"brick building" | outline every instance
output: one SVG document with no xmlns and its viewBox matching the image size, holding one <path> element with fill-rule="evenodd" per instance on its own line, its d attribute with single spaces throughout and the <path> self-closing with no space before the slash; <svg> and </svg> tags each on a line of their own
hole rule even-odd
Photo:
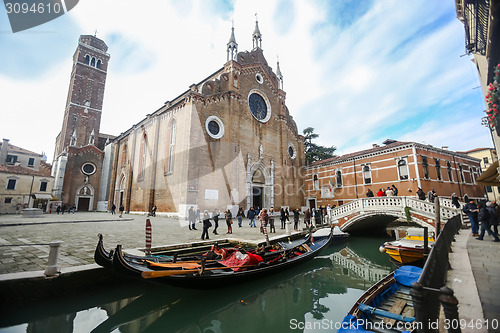
<svg viewBox="0 0 500 333">
<path fill-rule="evenodd" d="M 239 53 L 233 29 L 227 47 L 227 61 L 223 67 L 165 104 L 116 138 L 111 176 L 109 202 L 119 206 L 122 202 L 126 211 L 148 212 L 155 203 L 159 212 L 172 212 L 184 215 L 190 206 L 206 209 L 233 210 L 240 206 L 246 209 L 252 206 L 266 207 L 287 205 L 297 207 L 303 206 L 302 179 L 299 170 L 304 164 L 303 137 L 298 134 L 297 127 L 285 103 L 286 95 L 282 88 L 283 79 L 278 64 L 275 72 L 268 64 L 261 49 L 262 37 L 257 22 L 252 36 L 253 50 Z"/>
<path fill-rule="evenodd" d="M 375 145 L 370 149 L 340 156 L 316 162 L 307 168 L 305 175 L 306 205 L 310 207 L 316 207 L 328 205 L 341 205 L 357 198 L 366 197 L 366 192 L 370 189 L 375 193 L 380 189 L 385 189 L 393 184 L 397 187 L 399 196 L 415 196 L 419 186 L 426 193 L 433 188 L 439 196 L 450 197 L 454 192 L 461 198 L 467 195 L 471 198 L 485 198 L 485 188 L 477 185 L 476 180 L 481 173 L 480 159 L 468 156 L 464 153 L 459 153 L 414 142 L 401 142 L 393 140 L 386 140 L 383 146 Z"/>
<path fill-rule="evenodd" d="M 63 206 L 68 207 L 75 205 L 77 209 L 81 211 L 96 210 L 101 186 L 101 177 L 105 145 L 115 137 L 100 133 L 100 126 L 105 84 L 109 59 L 108 47 L 102 40 L 90 35 L 81 35 L 78 45 L 73 57 L 73 65 L 61 132 L 57 135 L 52 170 L 52 174 L 55 178 L 55 182 L 53 194 L 61 200 Z"/>
</svg>

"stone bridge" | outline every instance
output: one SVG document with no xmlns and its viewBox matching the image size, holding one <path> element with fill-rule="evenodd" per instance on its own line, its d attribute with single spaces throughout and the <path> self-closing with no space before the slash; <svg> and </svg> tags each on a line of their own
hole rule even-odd
<svg viewBox="0 0 500 333">
<path fill-rule="evenodd" d="M 408 220 L 407 211 L 411 221 L 424 227 L 428 227 L 430 231 L 435 228 L 436 210 L 436 204 L 410 197 L 398 197 L 383 197 L 361 198 L 335 208 L 331 210 L 331 216 L 333 224 L 338 226 L 344 231 L 351 231 L 372 229 L 385 227 L 389 223 L 398 219 Z M 446 223 L 447 220 L 456 215 L 460 214 L 460 210 L 451 205 L 451 199 L 439 198 L 441 223 Z"/>
</svg>

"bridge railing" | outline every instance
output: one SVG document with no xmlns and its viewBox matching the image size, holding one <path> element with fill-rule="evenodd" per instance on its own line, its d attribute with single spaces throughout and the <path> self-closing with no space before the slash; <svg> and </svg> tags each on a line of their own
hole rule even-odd
<svg viewBox="0 0 500 333">
<path fill-rule="evenodd" d="M 388 211 L 397 212 L 400 216 L 405 216 L 405 208 L 408 207 L 415 213 L 427 218 L 432 219 L 435 217 L 435 204 L 412 197 L 405 197 L 395 196 L 393 197 L 380 197 L 360 198 L 347 203 L 331 210 L 331 219 L 338 219 L 359 212 L 382 211 Z M 444 198 L 439 198 L 440 202 L 440 206 L 441 220 L 444 222 L 456 215 L 458 211 L 451 203 L 451 200 Z"/>
</svg>

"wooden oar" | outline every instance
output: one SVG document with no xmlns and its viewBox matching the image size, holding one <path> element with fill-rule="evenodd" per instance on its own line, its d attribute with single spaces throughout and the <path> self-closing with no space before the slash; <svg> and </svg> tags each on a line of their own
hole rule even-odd
<svg viewBox="0 0 500 333">
<path fill-rule="evenodd" d="M 141 273 L 141 276 L 146 279 L 151 278 L 155 278 L 168 276 L 186 274 L 194 273 L 198 273 L 201 271 L 198 269 L 191 269 L 189 270 L 176 270 L 154 271 L 146 271 Z M 258 265 L 244 265 L 242 266 L 229 266 L 210 268 L 205 268 L 204 271 L 213 270 L 229 269 L 236 268 L 241 268 L 254 267 Z"/>
</svg>

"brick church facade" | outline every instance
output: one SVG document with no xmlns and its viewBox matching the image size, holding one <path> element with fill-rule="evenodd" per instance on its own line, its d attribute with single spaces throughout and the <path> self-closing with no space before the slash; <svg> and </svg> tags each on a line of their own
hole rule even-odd
<svg viewBox="0 0 500 333">
<path fill-rule="evenodd" d="M 53 194 L 62 201 L 63 207 L 72 207 L 74 204 L 79 211 L 91 211 L 97 209 L 101 184 L 101 177 L 105 145 L 115 137 L 100 133 L 100 126 L 104 92 L 108 64 L 110 56 L 107 52 L 108 47 L 103 41 L 94 36 L 88 35 L 81 35 L 78 45 L 73 57 L 73 63 L 68 94 L 61 131 L 56 139 L 52 170 L 52 174 L 55 178 Z"/>
<path fill-rule="evenodd" d="M 109 204 L 124 205 L 126 212 L 148 212 L 155 203 L 159 212 L 179 213 L 182 217 L 191 206 L 211 210 L 215 208 L 222 210 L 231 209 L 234 213 L 238 206 L 247 209 L 255 206 L 267 208 L 285 206 L 300 208 L 304 203 L 303 184 L 300 170 L 305 164 L 303 137 L 298 134 L 297 126 L 286 105 L 286 93 L 282 90 L 283 78 L 277 63 L 276 73 L 268 64 L 261 49 L 262 37 L 257 22 L 252 36 L 253 50 L 245 52 L 238 52 L 233 28 L 227 48 L 227 61 L 224 66 L 202 81 L 189 87 L 187 91 L 167 102 L 114 140 L 114 152 L 110 179 Z"/>
</svg>

